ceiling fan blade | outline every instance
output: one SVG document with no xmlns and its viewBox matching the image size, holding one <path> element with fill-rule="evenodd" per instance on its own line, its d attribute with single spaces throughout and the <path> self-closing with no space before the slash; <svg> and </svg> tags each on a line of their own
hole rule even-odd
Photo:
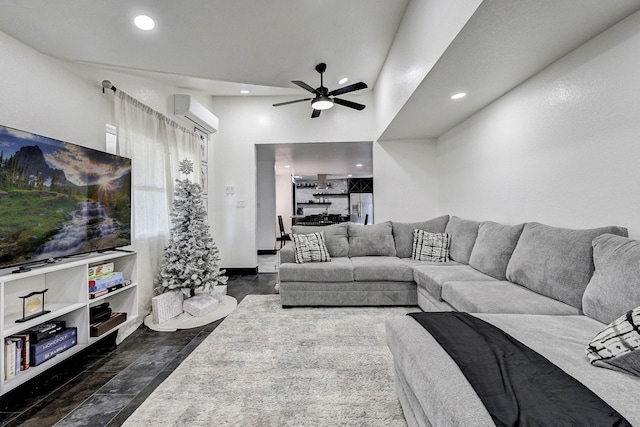
<svg viewBox="0 0 640 427">
<path fill-rule="evenodd" d="M 298 86 L 314 94 L 320 94 L 317 90 L 313 88 L 309 85 L 304 82 L 300 81 L 291 81 Z"/>
<path fill-rule="evenodd" d="M 273 104 L 273 106 L 279 106 L 291 104 L 306 101 L 308 101 L 314 98 L 307 98 L 305 99 L 301 99 L 279 103 Z"/>
<path fill-rule="evenodd" d="M 333 101 L 337 104 L 352 108 L 358 110 L 363 110 L 366 106 L 362 104 L 357 103 L 342 99 L 337 98 L 333 98 Z"/>
<path fill-rule="evenodd" d="M 321 110 L 314 109 L 312 113 L 311 118 L 316 118 L 320 116 Z"/>
<path fill-rule="evenodd" d="M 368 87 L 364 82 L 359 82 L 340 88 L 336 89 L 328 93 L 328 96 L 335 96 L 347 93 L 358 90 L 365 89 Z"/>
</svg>

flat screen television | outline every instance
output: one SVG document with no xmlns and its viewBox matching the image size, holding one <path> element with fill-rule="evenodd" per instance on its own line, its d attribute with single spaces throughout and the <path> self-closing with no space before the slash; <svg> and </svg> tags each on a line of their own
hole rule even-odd
<svg viewBox="0 0 640 427">
<path fill-rule="evenodd" d="M 131 181 L 132 165 L 130 159 L 0 125 L 0 269 L 31 263 L 51 261 L 74 255 L 118 248 L 131 245 Z"/>
</svg>

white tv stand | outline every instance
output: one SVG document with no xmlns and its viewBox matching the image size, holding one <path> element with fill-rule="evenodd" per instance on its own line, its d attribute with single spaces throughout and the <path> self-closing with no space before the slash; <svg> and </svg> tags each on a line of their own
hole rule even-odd
<svg viewBox="0 0 640 427">
<path fill-rule="evenodd" d="M 5 380 L 4 365 L 4 351 L 0 351 L 0 365 L 2 372 L 0 380 L 0 395 L 3 395 L 48 369 L 82 350 L 118 329 L 135 321 L 138 316 L 137 257 L 135 252 L 112 251 L 107 253 L 82 255 L 56 263 L 39 266 L 28 271 L 11 273 L 15 268 L 7 269 L 7 274 L 0 276 L 0 333 L 4 350 L 4 339 L 40 324 L 54 320 L 64 320 L 67 326 L 77 327 L 77 345 L 55 356 L 41 364 L 20 372 L 13 378 Z M 126 279 L 131 279 L 132 284 L 94 299 L 89 299 L 88 286 L 88 267 L 112 261 L 115 265 L 115 271 L 122 271 Z M 108 301 L 113 312 L 127 312 L 127 321 L 98 337 L 90 337 L 89 318 L 89 307 Z M 15 322 L 22 317 L 22 300 L 18 297 L 46 289 L 44 309 L 51 312 L 22 323 Z"/>
</svg>

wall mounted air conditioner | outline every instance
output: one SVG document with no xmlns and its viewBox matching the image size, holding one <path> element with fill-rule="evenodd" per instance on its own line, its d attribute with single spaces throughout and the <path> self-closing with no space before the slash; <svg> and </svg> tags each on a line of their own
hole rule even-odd
<svg viewBox="0 0 640 427">
<path fill-rule="evenodd" d="M 183 94 L 174 94 L 174 111 L 175 115 L 184 117 L 193 123 L 197 129 L 208 134 L 214 134 L 218 129 L 219 121 L 217 117 L 205 107 L 189 95 Z"/>
</svg>

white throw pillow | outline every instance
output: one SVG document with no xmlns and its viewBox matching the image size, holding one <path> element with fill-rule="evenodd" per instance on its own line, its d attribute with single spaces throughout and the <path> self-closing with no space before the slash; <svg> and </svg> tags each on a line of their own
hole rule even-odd
<svg viewBox="0 0 640 427">
<path fill-rule="evenodd" d="M 451 239 L 449 233 L 434 233 L 423 230 L 415 229 L 414 228 L 413 233 L 412 260 L 439 262 L 447 262 L 449 259 L 449 251 Z"/>
<path fill-rule="evenodd" d="M 640 375 L 640 325 L 640 306 L 621 316 L 610 324 L 594 338 L 585 350 L 585 351 L 592 365 L 626 372 L 636 375 Z"/>
<path fill-rule="evenodd" d="M 294 243 L 294 250 L 296 263 L 319 262 L 326 262 L 330 261 L 330 256 L 325 243 L 324 232 L 314 232 L 316 233 L 302 234 L 292 234 L 292 238 Z"/>
</svg>

